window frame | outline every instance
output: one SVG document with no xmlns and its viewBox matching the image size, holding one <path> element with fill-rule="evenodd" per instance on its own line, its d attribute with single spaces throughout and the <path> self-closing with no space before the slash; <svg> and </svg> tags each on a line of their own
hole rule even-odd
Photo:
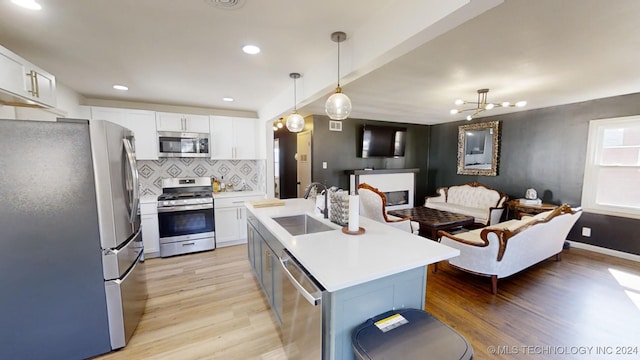
<svg viewBox="0 0 640 360">
<path fill-rule="evenodd" d="M 597 178 L 599 173 L 598 169 L 605 166 L 596 163 L 597 157 L 603 149 L 601 138 L 605 130 L 622 126 L 632 125 L 640 125 L 640 115 L 592 120 L 589 123 L 586 158 L 583 181 L 582 198 L 582 207 L 584 211 L 599 214 L 631 218 L 640 219 L 640 208 L 634 208 L 626 206 L 622 206 L 599 204 L 596 202 L 596 198 L 598 186 Z M 640 162 L 637 166 L 629 165 L 619 167 L 634 167 L 640 170 Z M 610 167 L 616 165 L 607 165 Z"/>
</svg>

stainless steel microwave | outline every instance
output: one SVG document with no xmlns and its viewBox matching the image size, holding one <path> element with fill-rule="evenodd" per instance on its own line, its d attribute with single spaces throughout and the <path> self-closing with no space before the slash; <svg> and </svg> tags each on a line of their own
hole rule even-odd
<svg viewBox="0 0 640 360">
<path fill-rule="evenodd" d="M 158 132 L 158 145 L 159 157 L 210 157 L 209 143 L 210 139 L 208 133 L 167 132 Z"/>
</svg>

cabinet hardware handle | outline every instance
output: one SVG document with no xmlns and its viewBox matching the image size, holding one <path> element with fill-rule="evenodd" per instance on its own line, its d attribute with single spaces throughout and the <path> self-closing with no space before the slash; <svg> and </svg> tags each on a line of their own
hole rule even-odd
<svg viewBox="0 0 640 360">
<path fill-rule="evenodd" d="M 32 89 L 27 91 L 32 94 L 35 98 L 39 97 L 39 90 L 37 78 L 37 72 L 33 70 L 30 71 L 30 72 L 26 74 L 30 77 L 31 88 Z"/>
<path fill-rule="evenodd" d="M 182 246 L 186 246 L 195 245 L 195 244 L 194 242 L 190 242 L 188 243 L 183 243 Z"/>
<path fill-rule="evenodd" d="M 266 264 L 267 268 L 271 267 L 270 260 L 269 250 L 265 250 L 265 256 Z"/>
</svg>

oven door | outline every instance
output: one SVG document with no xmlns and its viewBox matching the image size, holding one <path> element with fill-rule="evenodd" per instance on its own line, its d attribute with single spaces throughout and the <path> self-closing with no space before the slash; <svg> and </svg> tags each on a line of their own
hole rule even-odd
<svg viewBox="0 0 640 360">
<path fill-rule="evenodd" d="M 158 208 L 158 218 L 160 242 L 165 243 L 192 239 L 205 236 L 213 237 L 215 229 L 214 216 L 214 212 L 212 204 L 206 204 L 204 205 L 193 205 L 170 207 L 164 207 Z"/>
</svg>

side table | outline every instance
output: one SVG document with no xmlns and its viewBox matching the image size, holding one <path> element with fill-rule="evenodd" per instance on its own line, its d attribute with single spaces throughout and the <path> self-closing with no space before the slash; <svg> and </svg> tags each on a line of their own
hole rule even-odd
<svg viewBox="0 0 640 360">
<path fill-rule="evenodd" d="M 524 204 L 520 203 L 519 199 L 513 199 L 506 202 L 508 208 L 507 219 L 513 218 L 520 219 L 523 214 L 529 214 L 533 215 L 541 213 L 546 211 L 553 210 L 559 206 L 548 203 L 543 203 L 538 205 L 534 205 Z M 512 212 L 513 217 L 509 216 Z"/>
</svg>

